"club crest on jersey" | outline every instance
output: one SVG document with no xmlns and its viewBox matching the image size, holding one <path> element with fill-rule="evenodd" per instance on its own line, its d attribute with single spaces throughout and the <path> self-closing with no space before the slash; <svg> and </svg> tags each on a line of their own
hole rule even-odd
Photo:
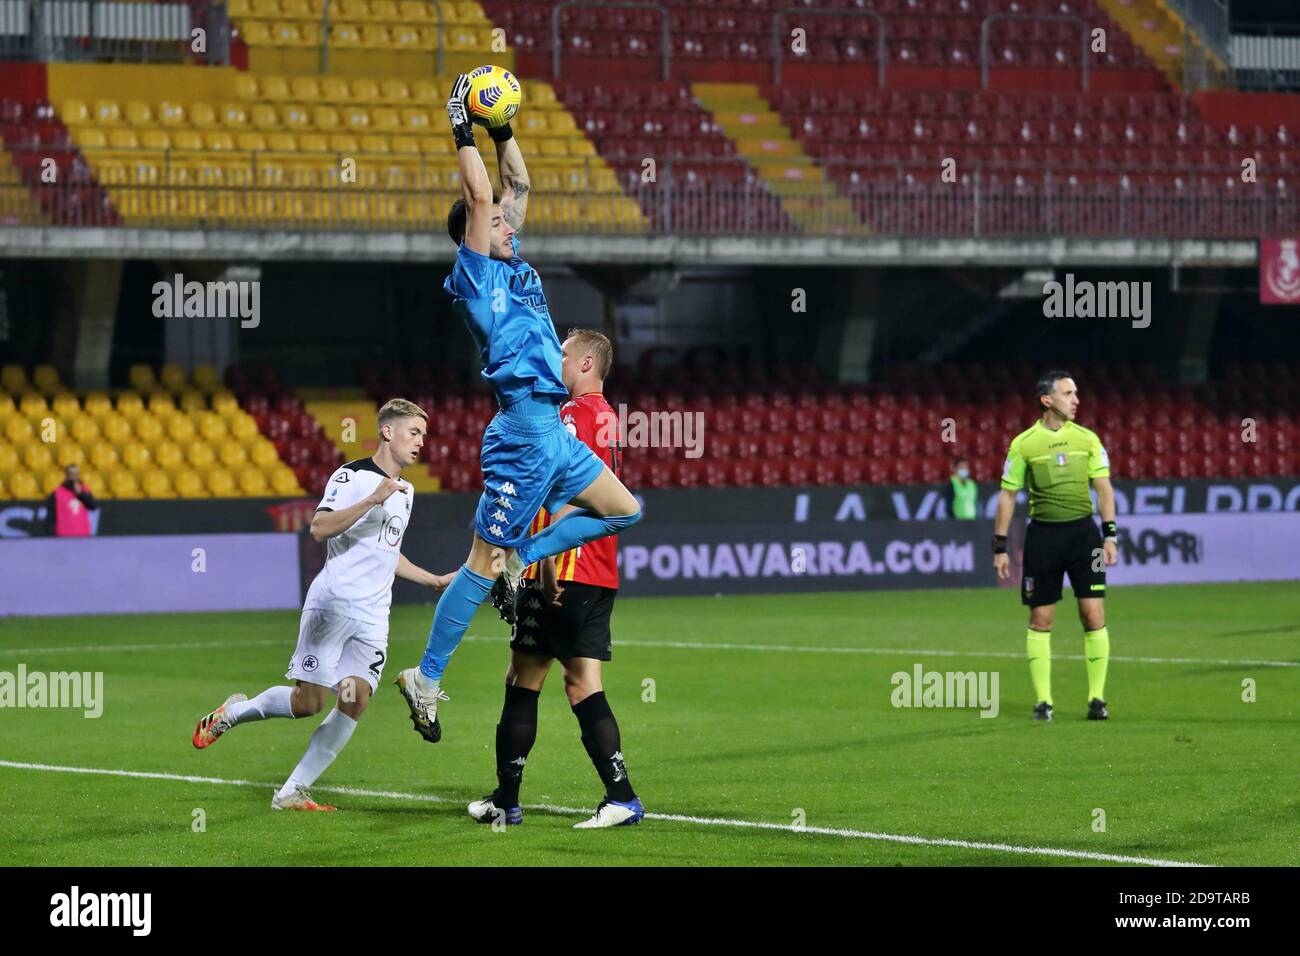
<svg viewBox="0 0 1300 956">
<path fill-rule="evenodd" d="M 302 663 L 303 669 L 310 672 L 316 670 L 319 665 L 318 659 L 315 656 L 309 655 L 304 658 Z"/>
<path fill-rule="evenodd" d="M 1067 465 L 1068 461 L 1068 455 L 1065 453 L 1057 453 L 1056 458 L 1056 462 L 1058 466 L 1063 466 Z"/>
</svg>

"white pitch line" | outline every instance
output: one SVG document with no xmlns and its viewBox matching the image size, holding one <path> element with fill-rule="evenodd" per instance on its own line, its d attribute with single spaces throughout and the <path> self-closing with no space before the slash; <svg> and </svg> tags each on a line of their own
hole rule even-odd
<svg viewBox="0 0 1300 956">
<path fill-rule="evenodd" d="M 645 813 L 646 819 L 722 827 L 756 829 L 789 833 L 811 834 L 924 846 L 939 846 L 1029 855 L 1164 867 L 1200 867 L 1208 865 L 1191 862 L 1046 847 L 1038 847 L 942 838 L 933 838 L 848 829 L 811 826 L 794 827 L 788 824 L 658 813 Z M 0 760 L 0 767 L 23 770 L 112 776 L 130 778 L 278 789 L 278 784 L 238 779 L 114 769 L 63 766 Z M 384 798 L 433 803 L 460 803 L 456 800 L 430 795 L 334 786 L 313 786 L 314 791 L 350 796 Z M 589 815 L 591 810 L 553 805 L 523 804 L 522 809 L 565 815 Z"/>
<path fill-rule="evenodd" d="M 816 646 L 669 641 L 631 640 L 616 640 L 617 646 L 693 650 L 729 650 L 762 652 L 902 656 L 912 656 L 992 658 L 1024 660 L 1024 653 L 998 651 L 837 646 Z M 0 648 L 0 656 L 112 652 L 119 651 L 179 650 L 271 646 L 291 647 L 291 642 L 283 639 L 252 641 L 228 641 L 58 646 L 52 647 Z M 1292 668 L 1300 667 L 1300 662 L 1264 660 L 1176 658 L 1112 655 L 1109 660 L 1115 662 L 1155 664 L 1240 666 Z M 466 635 L 462 641 L 508 643 L 509 637 L 489 635 Z M 1085 655 L 1056 654 L 1055 659 L 1080 661 L 1085 660 Z"/>
</svg>

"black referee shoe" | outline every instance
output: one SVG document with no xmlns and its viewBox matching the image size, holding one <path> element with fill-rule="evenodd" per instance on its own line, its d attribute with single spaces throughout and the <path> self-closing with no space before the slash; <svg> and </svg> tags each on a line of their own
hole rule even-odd
<svg viewBox="0 0 1300 956">
<path fill-rule="evenodd" d="M 1087 719 L 1092 720 L 1104 720 L 1108 719 L 1108 714 L 1105 702 L 1098 698 L 1094 698 L 1089 701 Z"/>
<path fill-rule="evenodd" d="M 504 577 L 498 576 L 493 586 L 490 596 L 493 607 L 498 610 L 501 619 L 512 627 L 516 622 L 515 608 L 515 593 L 508 585 Z"/>
<path fill-rule="evenodd" d="M 1033 711 L 1033 720 L 1038 721 L 1052 721 L 1053 706 L 1044 701 L 1036 704 Z"/>
</svg>

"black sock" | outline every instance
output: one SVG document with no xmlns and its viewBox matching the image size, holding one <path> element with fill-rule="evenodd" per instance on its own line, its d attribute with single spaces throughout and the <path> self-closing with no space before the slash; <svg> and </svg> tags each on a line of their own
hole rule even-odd
<svg viewBox="0 0 1300 956">
<path fill-rule="evenodd" d="M 507 685 L 501 717 L 496 729 L 496 755 L 498 786 L 493 795 L 493 802 L 498 808 L 507 809 L 518 806 L 520 787 L 527 757 L 536 739 L 539 691 Z"/>
<path fill-rule="evenodd" d="M 628 778 L 621 751 L 619 728 L 603 691 L 590 695 L 572 708 L 581 728 L 582 741 L 593 764 L 605 787 L 607 799 L 628 803 L 637 797 Z"/>
</svg>

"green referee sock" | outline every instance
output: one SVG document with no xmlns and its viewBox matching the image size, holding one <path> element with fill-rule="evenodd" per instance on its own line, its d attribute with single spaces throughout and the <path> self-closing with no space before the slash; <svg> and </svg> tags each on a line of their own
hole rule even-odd
<svg viewBox="0 0 1300 956">
<path fill-rule="evenodd" d="M 1089 691 L 1089 700 L 1096 699 L 1104 700 L 1104 688 L 1107 671 L 1110 645 L 1108 629 L 1104 627 L 1098 630 L 1085 632 L 1085 652 Z"/>
<path fill-rule="evenodd" d="M 1030 629 L 1027 633 L 1027 654 L 1032 682 L 1034 689 L 1036 702 L 1045 702 L 1052 706 L 1051 685 L 1051 669 L 1050 632 L 1043 632 Z"/>
</svg>

